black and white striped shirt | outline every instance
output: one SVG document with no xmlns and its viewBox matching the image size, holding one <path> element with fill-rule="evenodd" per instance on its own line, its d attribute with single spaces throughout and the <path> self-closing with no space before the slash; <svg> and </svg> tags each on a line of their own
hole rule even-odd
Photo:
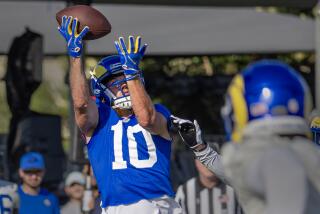
<svg viewBox="0 0 320 214">
<path fill-rule="evenodd" d="M 242 214 L 241 208 L 236 199 L 234 191 L 231 187 L 221 182 L 219 185 L 211 189 L 204 187 L 201 183 L 199 177 L 195 177 L 190 179 L 184 184 L 179 186 L 177 191 L 175 200 L 180 204 L 186 214 Z"/>
</svg>

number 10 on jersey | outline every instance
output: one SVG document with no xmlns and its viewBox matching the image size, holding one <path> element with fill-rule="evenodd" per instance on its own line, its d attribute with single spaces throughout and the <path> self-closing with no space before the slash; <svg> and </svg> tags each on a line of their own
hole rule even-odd
<svg viewBox="0 0 320 214">
<path fill-rule="evenodd" d="M 157 161 L 156 148 L 153 140 L 151 134 L 144 129 L 138 124 L 128 127 L 127 132 L 128 143 L 129 159 L 130 164 L 137 168 L 149 168 L 153 166 Z M 123 127 L 121 119 L 117 124 L 112 126 L 111 129 L 114 133 L 114 160 L 112 163 L 112 169 L 116 170 L 119 169 L 127 169 L 127 162 L 123 158 L 122 142 L 123 138 Z M 138 144 L 134 136 L 134 133 L 142 132 L 146 143 L 149 157 L 148 159 L 138 160 Z"/>
</svg>

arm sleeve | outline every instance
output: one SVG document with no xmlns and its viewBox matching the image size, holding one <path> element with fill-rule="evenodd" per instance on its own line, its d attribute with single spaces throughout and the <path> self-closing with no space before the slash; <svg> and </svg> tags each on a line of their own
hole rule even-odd
<svg viewBox="0 0 320 214">
<path fill-rule="evenodd" d="M 223 182 L 229 185 L 231 184 L 227 181 L 227 180 L 225 175 L 221 159 L 221 156 L 213 149 L 209 146 L 207 146 L 205 150 L 198 152 L 194 152 L 197 159 L 203 164 L 211 171 Z"/>
</svg>

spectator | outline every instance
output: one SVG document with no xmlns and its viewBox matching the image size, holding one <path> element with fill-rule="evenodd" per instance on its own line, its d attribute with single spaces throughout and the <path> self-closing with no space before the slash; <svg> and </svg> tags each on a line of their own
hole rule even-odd
<svg viewBox="0 0 320 214">
<path fill-rule="evenodd" d="M 92 204 L 93 208 L 90 212 L 90 214 L 101 214 L 102 210 L 101 205 L 100 207 L 101 203 L 101 200 L 97 185 L 96 185 L 92 187 L 93 191 L 93 202 Z"/>
<path fill-rule="evenodd" d="M 16 214 L 18 213 L 19 199 L 17 192 L 17 185 L 14 183 L 4 180 L 0 179 L 0 214 Z"/>
<path fill-rule="evenodd" d="M 81 202 L 83 197 L 84 191 L 85 180 L 84 175 L 80 172 L 75 171 L 70 173 L 69 173 L 66 179 L 65 184 L 65 191 L 68 196 L 69 196 L 70 200 L 62 207 L 61 212 L 63 214 L 81 214 Z"/>
<path fill-rule="evenodd" d="M 22 184 L 18 188 L 18 192 L 20 199 L 19 214 L 29 214 L 31 213 L 36 214 L 59 214 L 60 212 L 58 200 L 53 194 L 42 188 L 40 186 L 45 173 L 45 168 L 44 161 L 42 155 L 36 152 L 30 152 L 25 154 L 21 157 L 20 162 L 19 175 L 22 180 Z"/>
<path fill-rule="evenodd" d="M 88 213 L 93 214 L 100 214 L 102 213 L 101 202 L 100 194 L 98 188 L 96 179 L 93 173 L 92 167 L 88 165 L 86 166 L 88 167 L 84 167 L 84 170 L 85 174 L 90 175 L 90 188 L 92 192 L 92 199 L 89 206 L 92 208 L 90 212 Z M 88 183 L 88 180 L 87 181 Z"/>
<path fill-rule="evenodd" d="M 206 213 L 219 214 L 241 214 L 241 208 L 237 202 L 235 198 L 235 194 L 232 188 L 219 180 L 214 173 L 207 169 L 200 161 L 196 159 L 195 164 L 196 168 L 199 173 L 199 176 L 191 178 L 185 183 L 179 186 L 176 195 L 176 201 L 180 204 L 183 209 L 185 214 L 202 214 Z"/>
</svg>

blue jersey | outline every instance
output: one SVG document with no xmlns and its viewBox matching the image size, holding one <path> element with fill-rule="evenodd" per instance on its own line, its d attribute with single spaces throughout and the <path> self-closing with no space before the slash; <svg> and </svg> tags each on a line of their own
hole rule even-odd
<svg viewBox="0 0 320 214">
<path fill-rule="evenodd" d="M 28 214 L 33 213 L 38 214 L 42 213 L 49 214 L 60 214 L 60 209 L 58 199 L 52 194 L 46 190 L 45 189 L 41 189 L 38 195 L 31 195 L 24 193 L 20 185 L 18 189 L 19 199 L 19 214 Z"/>
<path fill-rule="evenodd" d="M 102 207 L 113 206 L 133 203 L 143 199 L 150 199 L 159 197 L 165 195 L 172 196 L 174 195 L 169 177 L 170 171 L 170 164 L 171 142 L 157 135 L 152 135 L 138 124 L 136 117 L 133 115 L 127 120 L 120 118 L 114 110 L 106 104 L 98 103 L 99 115 L 99 123 L 87 145 L 88 149 L 89 159 L 93 169 L 101 195 Z M 170 113 L 163 105 L 155 105 L 156 110 L 169 120 Z"/>
</svg>

